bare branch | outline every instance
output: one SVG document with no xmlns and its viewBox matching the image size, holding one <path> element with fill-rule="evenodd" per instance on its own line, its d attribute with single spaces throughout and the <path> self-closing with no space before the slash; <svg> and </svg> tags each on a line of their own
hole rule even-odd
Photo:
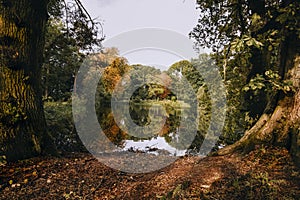
<svg viewBox="0 0 300 200">
<path fill-rule="evenodd" d="M 81 13 L 86 14 L 89 19 L 89 21 L 90 21 L 92 25 L 92 29 L 94 29 L 95 25 L 98 24 L 100 25 L 101 29 L 102 38 L 104 37 L 103 32 L 103 27 L 101 23 L 96 23 L 95 24 L 94 19 L 92 19 L 90 15 L 86 9 L 83 5 L 80 0 L 74 0 L 76 4 L 81 12 Z"/>
<path fill-rule="evenodd" d="M 68 37 L 69 35 L 69 16 L 67 4 L 65 0 L 63 0 L 64 7 L 65 7 L 66 21 L 67 35 Z"/>
</svg>

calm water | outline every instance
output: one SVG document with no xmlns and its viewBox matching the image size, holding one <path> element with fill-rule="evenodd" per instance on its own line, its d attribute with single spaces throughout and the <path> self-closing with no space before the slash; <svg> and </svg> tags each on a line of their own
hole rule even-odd
<svg viewBox="0 0 300 200">
<path fill-rule="evenodd" d="M 99 108 L 97 108 L 98 112 L 97 115 L 102 129 L 108 138 L 123 151 L 134 151 L 151 153 L 156 155 L 160 154 L 180 156 L 184 155 L 194 140 L 197 133 L 197 123 L 195 109 L 179 103 L 175 105 L 152 103 L 152 105 L 148 104 L 126 103 L 116 103 L 111 106 L 110 104 L 104 104 Z"/>
</svg>

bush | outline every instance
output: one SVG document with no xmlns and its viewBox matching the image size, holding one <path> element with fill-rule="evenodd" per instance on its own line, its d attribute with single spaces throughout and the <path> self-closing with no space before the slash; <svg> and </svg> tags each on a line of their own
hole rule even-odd
<svg viewBox="0 0 300 200">
<path fill-rule="evenodd" d="M 80 139 L 77 134 L 74 124 L 72 114 L 72 107 L 71 102 L 45 102 L 44 106 L 45 114 L 46 119 L 49 133 L 53 136 L 55 145 L 59 151 L 64 152 L 86 151 L 86 150 Z"/>
</svg>

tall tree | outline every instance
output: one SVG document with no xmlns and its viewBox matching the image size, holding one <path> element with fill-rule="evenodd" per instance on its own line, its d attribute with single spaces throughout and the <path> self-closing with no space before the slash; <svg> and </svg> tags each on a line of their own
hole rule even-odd
<svg viewBox="0 0 300 200">
<path fill-rule="evenodd" d="M 207 0 L 201 1 L 197 1 L 201 14 L 198 24 L 190 35 L 195 38 L 199 45 L 213 48 L 219 61 L 222 65 L 224 78 L 227 82 L 227 74 L 237 70 L 244 78 L 244 91 L 247 92 L 244 96 L 244 108 L 249 111 L 250 115 L 259 115 L 260 117 L 252 127 L 246 131 L 244 135 L 238 142 L 219 151 L 219 154 L 224 154 L 238 150 L 249 151 L 257 145 L 263 144 L 284 146 L 290 149 L 296 161 L 300 161 L 300 117 L 300 70 L 299 72 L 300 64 L 300 0 L 275 0 L 277 1 L 263 0 L 256 1 L 250 0 L 216 0 L 218 1 Z"/>
<path fill-rule="evenodd" d="M 43 52 L 45 44 L 45 34 L 47 22 L 49 17 L 48 11 L 52 14 L 61 15 L 60 10 L 56 10 L 56 8 L 60 9 L 64 2 L 60 0 L 2 0 L 0 3 L 0 155 L 6 155 L 8 160 L 14 160 L 26 158 L 38 155 L 42 153 L 54 153 L 55 149 L 50 136 L 46 130 L 46 124 L 43 110 L 41 80 L 41 68 L 43 61 Z M 75 3 L 71 10 L 66 7 L 67 12 L 72 14 L 73 18 L 68 18 L 69 29 L 66 33 L 75 38 L 78 43 L 82 48 L 91 49 L 93 44 L 98 44 L 97 31 L 95 24 L 82 5 L 79 0 L 74 0 Z"/>
<path fill-rule="evenodd" d="M 42 69 L 42 75 L 43 97 L 46 100 L 52 100 L 56 101 L 61 100 L 66 100 L 70 98 L 75 76 L 80 66 L 85 55 L 84 53 L 80 52 L 80 47 L 76 43 L 74 38 L 67 36 L 64 24 L 61 19 L 51 19 L 48 23 L 46 31 L 46 38 L 44 58 L 45 58 Z"/>
<path fill-rule="evenodd" d="M 46 33 L 46 37 L 44 57 L 44 61 L 42 69 L 42 75 L 43 95 L 44 99 L 57 101 L 60 100 L 67 100 L 70 98 L 74 83 L 75 76 L 83 60 L 88 54 L 93 53 L 95 48 L 101 46 L 101 41 L 103 40 L 103 36 L 99 37 L 97 35 L 103 31 L 97 29 L 102 25 L 101 24 L 91 20 L 89 16 L 85 11 L 79 1 L 74 1 L 75 3 L 68 2 L 66 5 L 62 0 L 52 0 L 48 5 L 48 11 L 50 16 L 47 24 Z"/>
<path fill-rule="evenodd" d="M 33 0 L 10 0 L 0 2 L 0 95 L 0 134 L 1 154 L 5 154 L 8 160 L 13 160 L 25 158 L 40 154 L 42 152 L 50 152 L 54 150 L 51 144 L 50 136 L 46 133 L 46 125 L 41 98 L 41 67 L 43 60 L 43 52 L 45 37 L 45 28 L 48 16 L 47 11 L 48 0 L 35 1 Z"/>
</svg>

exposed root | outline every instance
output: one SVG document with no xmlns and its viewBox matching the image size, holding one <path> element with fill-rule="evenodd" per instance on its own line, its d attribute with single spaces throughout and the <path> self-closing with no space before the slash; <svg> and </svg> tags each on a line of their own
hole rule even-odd
<svg viewBox="0 0 300 200">
<path fill-rule="evenodd" d="M 263 128 L 267 123 L 270 118 L 270 116 L 266 114 L 263 114 L 257 122 L 250 130 L 246 131 L 244 135 L 240 140 L 233 144 L 225 147 L 226 148 L 220 149 L 217 153 L 217 155 L 225 155 L 230 154 L 235 152 L 240 151 L 244 152 L 246 143 L 249 143 L 250 138 L 252 137 L 261 130 L 263 129 Z"/>
<path fill-rule="evenodd" d="M 287 130 L 288 125 L 283 123 L 281 119 L 286 119 L 286 113 L 290 110 L 284 105 L 287 105 L 287 99 L 285 99 L 280 103 L 279 103 L 272 114 L 263 114 L 253 127 L 249 130 L 245 132 L 244 136 L 238 141 L 232 145 L 230 145 L 218 151 L 216 155 L 225 155 L 240 151 L 244 153 L 247 153 L 253 150 L 258 145 L 264 144 L 269 145 L 277 145 L 282 146 L 286 145 L 288 136 L 288 128 Z"/>
</svg>

